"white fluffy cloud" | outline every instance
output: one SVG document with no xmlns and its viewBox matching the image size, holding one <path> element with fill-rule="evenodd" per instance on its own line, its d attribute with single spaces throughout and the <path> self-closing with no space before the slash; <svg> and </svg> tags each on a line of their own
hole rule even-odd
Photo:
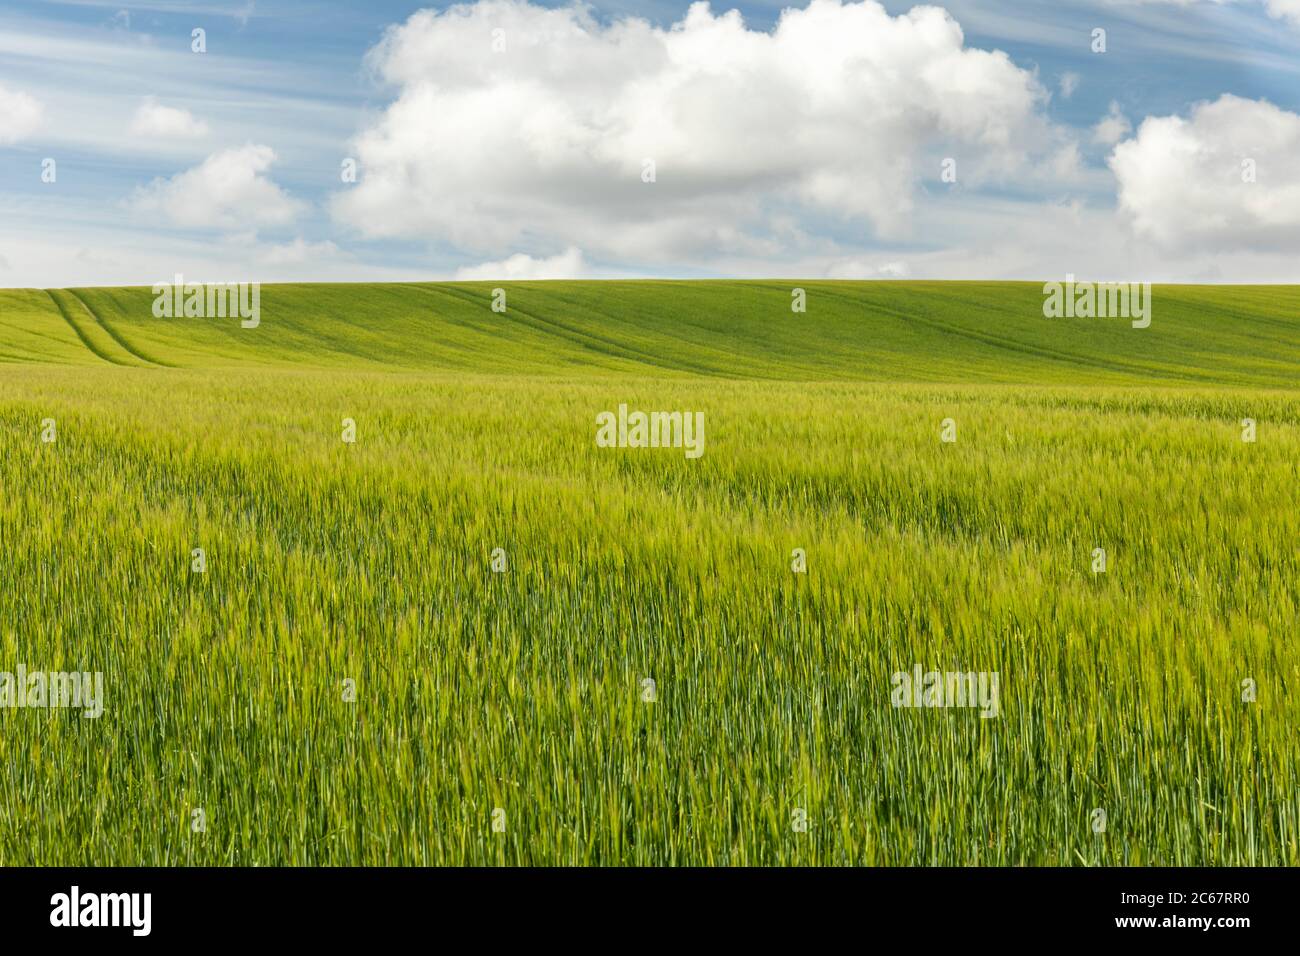
<svg viewBox="0 0 1300 956">
<path fill-rule="evenodd" d="M 1300 116 L 1261 100 L 1252 101 L 1225 94 L 1216 101 L 1196 104 L 1187 120 L 1179 116 L 1149 117 L 1140 126 L 1135 137 L 1116 146 L 1109 163 L 1118 180 L 1120 208 L 1130 215 L 1135 233 L 1167 247 L 1195 247 L 1223 249 L 1300 249 L 1300 168 L 1295 161 L 1300 152 Z M 1246 181 L 1252 168 L 1254 181 Z"/>
<path fill-rule="evenodd" d="M 459 269 L 454 276 L 457 281 L 500 280 L 572 279 L 581 277 L 587 272 L 581 251 L 572 247 L 550 258 L 536 258 L 522 253 L 511 256 L 504 260 Z"/>
<path fill-rule="evenodd" d="M 518 0 L 485 1 L 415 14 L 370 52 L 371 66 L 398 91 L 395 102 L 355 142 L 361 182 L 335 197 L 334 214 L 366 236 L 429 239 L 488 256 L 522 252 L 545 256 L 573 246 L 600 259 L 648 264 L 696 263 L 703 256 L 788 256 L 789 231 L 818 235 L 837 228 L 886 237 L 907 236 L 917 184 L 938 179 L 942 158 L 956 157 L 962 184 L 1003 177 L 1024 179 L 1029 159 L 1071 151 L 1041 114 L 1047 94 L 1033 74 L 1014 65 L 1004 53 L 966 48 L 960 26 L 941 8 L 921 6 L 894 18 L 876 1 L 813 0 L 806 9 L 787 9 L 772 32 L 749 30 L 736 10 L 716 16 L 704 2 L 693 5 L 682 21 L 665 30 L 634 18 L 598 23 L 583 6 L 549 9 Z M 643 182 L 646 159 L 655 162 L 655 182 Z"/>
<path fill-rule="evenodd" d="M 0 144 L 12 144 L 27 138 L 40 126 L 43 112 L 42 104 L 29 94 L 0 85 Z"/>
<path fill-rule="evenodd" d="M 1132 128 L 1131 123 L 1123 113 L 1118 102 L 1111 101 L 1107 115 L 1093 127 L 1092 136 L 1094 142 L 1111 146 L 1115 145 L 1131 132 Z"/>
<path fill-rule="evenodd" d="M 302 210 L 302 204 L 290 197 L 264 174 L 275 161 L 274 151 L 266 145 L 248 144 L 213 154 L 197 166 L 168 179 L 159 179 L 135 192 L 130 204 L 140 213 L 161 215 L 172 223 L 183 227 L 250 230 L 263 226 L 283 225 L 293 221 Z"/>
<path fill-rule="evenodd" d="M 188 111 L 180 108 L 164 106 L 152 98 L 146 98 L 140 105 L 133 118 L 130 131 L 133 135 L 165 139 L 195 139 L 208 136 L 209 128 L 205 122 L 198 120 Z"/>
<path fill-rule="evenodd" d="M 1267 8 L 1270 15 L 1280 19 L 1286 19 L 1295 24 L 1300 25 L 1300 0 L 1267 0 Z"/>
</svg>

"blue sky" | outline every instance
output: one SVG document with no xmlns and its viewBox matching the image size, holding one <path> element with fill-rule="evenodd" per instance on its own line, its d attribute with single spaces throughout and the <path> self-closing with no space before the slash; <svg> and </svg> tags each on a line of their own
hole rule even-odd
<svg viewBox="0 0 1300 956">
<path fill-rule="evenodd" d="M 713 4 L 713 18 L 739 8 L 743 28 L 698 19 L 683 27 L 688 3 L 593 3 L 588 19 L 551 20 L 485 3 L 472 17 L 411 16 L 448 5 L 290 0 L 124 3 L 5 1 L 0 26 L 0 286 L 154 283 L 179 271 L 198 279 L 336 280 L 585 275 L 1024 278 L 1083 277 L 1195 281 L 1297 281 L 1300 228 L 1300 3 L 1286 0 L 1103 2 L 952 0 L 938 5 L 962 28 L 956 49 L 941 24 L 851 35 L 863 20 L 832 13 L 788 31 L 788 43 L 762 43 L 783 15 L 780 3 Z M 789 50 L 819 72 L 818 50 L 849 38 L 826 78 L 805 81 Z M 633 16 L 659 28 L 622 47 L 617 22 Z M 507 47 L 492 61 L 486 29 L 507 23 Z M 1232 177 L 1247 158 L 1259 177 L 1239 190 Z M 341 182 L 340 163 L 359 159 L 358 183 Z M 591 56 L 586 86 L 564 64 Z M 516 56 L 523 42 L 554 53 L 553 59 Z M 905 17 L 917 4 L 883 2 L 890 17 Z M 191 52 L 192 29 L 206 30 L 206 54 Z M 957 183 L 942 179 L 942 160 L 956 157 Z M 1093 29 L 1106 29 L 1106 53 L 1091 50 Z M 655 182 L 638 175 L 651 155 L 659 165 Z M 55 160 L 55 181 L 42 182 L 43 160 Z M 848 84 L 862 104 L 832 96 Z M 476 127 L 513 124 L 489 136 Z"/>
</svg>

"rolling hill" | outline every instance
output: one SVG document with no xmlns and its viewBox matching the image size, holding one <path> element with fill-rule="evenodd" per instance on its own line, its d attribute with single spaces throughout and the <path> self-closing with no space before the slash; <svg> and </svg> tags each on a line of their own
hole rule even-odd
<svg viewBox="0 0 1300 956">
<path fill-rule="evenodd" d="M 11 361 L 201 368 L 239 366 L 386 368 L 486 373 L 696 375 L 805 381 L 834 380 L 973 383 L 1246 385 L 1295 388 L 1300 367 L 1300 287 L 1155 286 L 1152 327 L 1134 330 L 1125 319 L 1045 319 L 1042 286 L 1034 283 L 891 282 L 791 282 L 676 281 L 274 285 L 262 288 L 260 325 L 250 330 L 229 319 L 162 319 L 152 316 L 153 293 L 147 288 L 0 291 L 0 358 Z M 507 313 L 491 312 L 491 289 L 498 284 L 507 289 Z M 807 290 L 807 313 L 791 313 L 791 289 Z"/>
</svg>

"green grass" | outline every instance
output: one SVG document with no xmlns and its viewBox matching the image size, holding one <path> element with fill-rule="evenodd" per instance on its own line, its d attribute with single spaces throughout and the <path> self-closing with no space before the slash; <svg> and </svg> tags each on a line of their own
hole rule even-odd
<svg viewBox="0 0 1300 956">
<path fill-rule="evenodd" d="M 257 330 L 230 320 L 152 318 L 148 288 L 0 292 L 0 669 L 102 670 L 106 710 L 96 721 L 65 710 L 0 709 L 0 864 L 1298 864 L 1300 817 L 1300 290 L 1294 287 L 1156 287 L 1153 321 L 1043 319 L 1041 285 L 985 283 L 771 283 L 511 283 L 506 315 L 489 311 L 491 284 L 266 286 Z M 619 405 L 706 413 L 706 453 L 596 448 L 594 415 Z M 891 673 L 913 667 L 1000 673 L 1000 713 L 891 707 Z M 790 313 L 791 286 L 808 289 L 808 314 Z M 807 550 L 808 574 L 790 573 L 791 549 Z M 939 443 L 941 419 L 957 421 L 958 442 Z M 1093 548 L 1107 548 L 1108 572 L 1090 572 Z M 206 549 L 208 572 L 190 572 L 193 547 Z M 1241 441 L 1243 417 L 1258 420 L 1258 442 Z M 339 440 L 343 417 L 356 419 L 357 443 Z M 495 547 L 508 552 L 507 573 L 489 571 Z M 57 421 L 57 442 L 39 442 L 45 418 Z M 1108 813 L 1104 835 L 1088 825 L 1094 807 Z M 492 833 L 492 808 L 506 810 L 506 832 Z M 190 811 L 202 807 L 208 829 L 192 833 Z M 1244 678 L 1257 682 L 1257 702 L 1242 702 Z"/>
</svg>

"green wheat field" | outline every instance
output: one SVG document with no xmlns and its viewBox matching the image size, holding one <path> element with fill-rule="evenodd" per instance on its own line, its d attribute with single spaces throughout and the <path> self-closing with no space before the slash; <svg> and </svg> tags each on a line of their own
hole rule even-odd
<svg viewBox="0 0 1300 956">
<path fill-rule="evenodd" d="M 1044 319 L 1041 283 L 665 282 L 265 285 L 257 329 L 231 319 L 153 318 L 151 289 L 0 290 L 0 669 L 102 671 L 103 716 L 62 709 L 0 709 L 0 865 L 548 864 L 563 865 L 1297 865 L 1300 850 L 1300 287 L 1155 286 L 1149 329 L 1118 319 Z M 704 412 L 706 452 L 596 447 L 596 415 L 619 407 Z M 922 668 L 1000 674 L 1000 712 L 891 706 L 891 674 Z M 807 289 L 807 313 L 791 312 L 792 287 Z M 496 285 L 509 293 L 504 315 L 489 308 Z M 957 442 L 940 441 L 942 420 L 954 420 Z M 1106 549 L 1107 571 L 1093 573 L 1093 549 Z M 793 550 L 805 550 L 807 573 L 792 572 Z"/>
</svg>

